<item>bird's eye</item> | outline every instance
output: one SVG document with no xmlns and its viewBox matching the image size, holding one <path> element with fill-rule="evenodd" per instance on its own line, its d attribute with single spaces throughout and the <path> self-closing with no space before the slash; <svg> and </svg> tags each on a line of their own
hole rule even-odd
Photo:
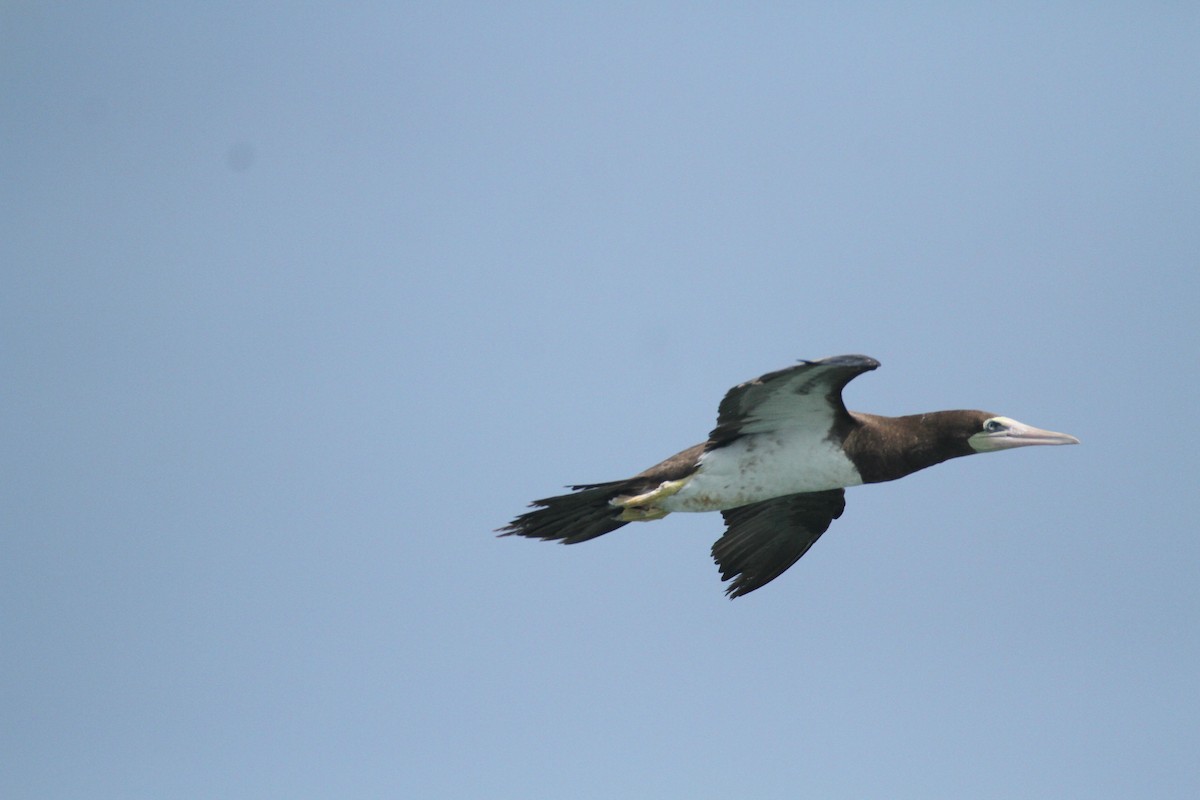
<svg viewBox="0 0 1200 800">
<path fill-rule="evenodd" d="M 984 424 L 984 431 L 991 433 L 998 432 L 1005 429 L 1004 424 L 997 419 L 988 419 Z"/>
</svg>

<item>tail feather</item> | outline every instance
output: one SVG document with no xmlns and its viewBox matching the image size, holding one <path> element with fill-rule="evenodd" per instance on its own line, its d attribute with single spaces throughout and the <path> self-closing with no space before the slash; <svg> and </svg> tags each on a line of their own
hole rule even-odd
<svg viewBox="0 0 1200 800">
<path fill-rule="evenodd" d="M 628 524 L 617 518 L 622 511 L 608 502 L 618 495 L 628 493 L 630 481 L 615 482 L 572 486 L 574 493 L 537 500 L 530 504 L 535 509 L 519 516 L 498 531 L 501 536 L 515 535 L 546 540 L 559 540 L 565 544 L 572 544 L 592 539 Z"/>
</svg>

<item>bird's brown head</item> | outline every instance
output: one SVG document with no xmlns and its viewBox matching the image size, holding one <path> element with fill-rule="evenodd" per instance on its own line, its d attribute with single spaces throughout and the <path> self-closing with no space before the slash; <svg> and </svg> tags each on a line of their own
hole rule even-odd
<svg viewBox="0 0 1200 800">
<path fill-rule="evenodd" d="M 1039 429 L 990 412 L 974 410 L 948 410 L 900 417 L 880 417 L 859 413 L 853 414 L 859 426 L 846 441 L 846 448 L 865 482 L 870 483 L 893 480 L 947 460 L 977 453 L 1034 445 L 1077 444 L 1079 440 L 1070 435 Z"/>
<path fill-rule="evenodd" d="M 1067 434 L 1036 428 L 1007 417 L 980 411 L 966 412 L 972 416 L 973 428 L 966 434 L 966 441 L 973 452 L 989 452 L 1027 446 L 1080 444 L 1076 437 Z"/>
</svg>

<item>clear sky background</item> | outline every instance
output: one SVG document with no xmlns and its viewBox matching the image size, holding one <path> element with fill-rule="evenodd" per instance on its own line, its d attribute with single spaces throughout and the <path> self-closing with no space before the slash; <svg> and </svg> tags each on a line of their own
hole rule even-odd
<svg viewBox="0 0 1200 800">
<path fill-rule="evenodd" d="M 338 10 L 286 3 L 6 4 L 0 15 L 0 407 L 3 543 L 0 561 L 0 795 L 6 798 L 1012 798 L 1195 798 L 1200 790 L 1200 613 L 1197 475 L 1200 266 L 1200 11 L 1194 3 L 939 5 L 900 11 L 892 4 L 360 4 Z M 1084 445 L 960 459 L 892 484 L 850 489 L 846 514 L 798 565 L 765 589 L 730 603 L 707 552 L 723 528 L 717 515 L 677 515 L 575 547 L 493 537 L 492 530 L 563 484 L 624 478 L 705 437 L 728 387 L 802 358 L 863 352 L 884 364 L 848 387 L 848 406 L 884 415 L 974 406 L 1081 437 Z"/>
</svg>

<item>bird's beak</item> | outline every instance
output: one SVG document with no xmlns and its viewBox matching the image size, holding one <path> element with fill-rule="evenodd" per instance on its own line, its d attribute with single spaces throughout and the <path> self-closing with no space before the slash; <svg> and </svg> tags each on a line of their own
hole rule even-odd
<svg viewBox="0 0 1200 800">
<path fill-rule="evenodd" d="M 1059 445 L 1080 444 L 1079 439 L 1071 435 L 1037 428 L 1006 418 L 1000 418 L 1005 424 L 1004 429 L 993 432 L 980 432 L 970 437 L 969 442 L 974 449 L 979 452 L 1009 449 L 1018 447 L 1040 445 Z"/>
</svg>

